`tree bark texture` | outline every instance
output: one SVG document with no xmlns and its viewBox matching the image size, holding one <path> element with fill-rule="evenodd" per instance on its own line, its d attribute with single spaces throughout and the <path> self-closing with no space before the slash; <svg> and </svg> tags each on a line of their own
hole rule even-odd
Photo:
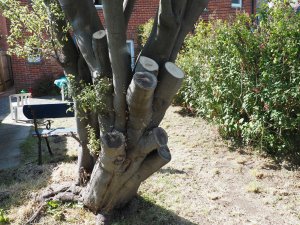
<svg viewBox="0 0 300 225">
<path fill-rule="evenodd" d="M 68 36 L 69 41 L 64 44 L 63 53 L 67 61 L 62 64 L 67 74 L 74 74 L 78 83 L 82 80 L 89 84 L 101 84 L 103 78 L 112 83 L 112 89 L 103 97 L 107 110 L 100 112 L 89 112 L 85 120 L 77 120 L 78 133 L 82 144 L 82 149 L 79 155 L 79 171 L 85 171 L 91 174 L 90 181 L 81 185 L 86 185 L 81 193 L 84 205 L 94 212 L 108 212 L 115 208 L 123 206 L 135 196 L 141 183 L 171 160 L 171 154 L 168 147 L 168 137 L 166 132 L 159 126 L 174 96 L 181 86 L 185 74 L 173 63 L 185 37 L 192 27 L 207 4 L 207 0 L 161 0 L 159 6 L 151 34 L 136 63 L 134 73 L 131 69 L 130 56 L 126 43 L 126 32 L 129 20 L 136 0 L 102 0 L 105 23 L 105 29 L 99 19 L 92 0 L 58 0 L 67 19 L 71 24 L 77 43 L 78 49 Z M 95 161 L 87 146 L 88 139 L 86 131 L 87 124 L 91 126 L 96 130 L 101 141 L 101 151 Z M 98 96 L 102 97 L 103 93 L 95 90 Z M 75 105 L 81 105 L 78 100 Z M 56 32 L 58 37 L 60 32 Z"/>
<path fill-rule="evenodd" d="M 157 62 L 160 66 L 169 61 L 174 62 L 182 44 L 186 35 L 190 32 L 194 25 L 197 21 L 200 15 L 208 4 L 208 0 L 161 0 L 160 3 L 157 15 L 154 21 L 154 25 L 149 38 L 140 54 L 151 58 Z"/>
</svg>

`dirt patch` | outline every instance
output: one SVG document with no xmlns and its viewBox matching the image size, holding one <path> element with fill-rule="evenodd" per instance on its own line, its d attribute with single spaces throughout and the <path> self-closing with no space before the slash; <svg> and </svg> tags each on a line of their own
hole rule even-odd
<svg viewBox="0 0 300 225">
<path fill-rule="evenodd" d="M 180 107 L 170 107 L 161 126 L 167 130 L 169 137 L 169 147 L 172 154 L 172 161 L 143 183 L 139 191 L 140 198 L 137 198 L 136 205 L 130 213 L 122 214 L 112 219 L 112 224 L 149 225 L 186 224 L 190 225 L 199 224 L 300 224 L 300 170 L 288 170 L 283 166 L 277 165 L 271 160 L 262 156 L 250 149 L 239 149 L 235 151 L 230 151 L 230 144 L 220 138 L 216 127 L 199 118 L 181 115 L 182 111 Z M 32 196 L 44 190 L 47 185 L 64 181 L 71 181 L 76 179 L 76 162 L 69 160 L 62 162 L 57 162 L 47 165 L 43 170 L 47 181 L 40 184 L 39 188 L 30 189 L 25 192 L 23 201 L 19 201 L 15 204 L 6 205 L 5 210 L 13 224 L 20 224 L 27 219 L 38 206 Z M 47 208 L 38 224 L 94 224 L 95 216 L 80 205 L 73 204 L 71 205 L 61 205 L 56 209 Z M 67 156 L 76 154 L 76 142 L 68 138 L 66 142 L 57 140 L 53 147 L 57 153 L 61 145 L 68 150 L 62 154 Z M 0 187 L 4 201 L 7 201 L 7 193 L 13 186 L 18 193 L 17 184 L 8 184 Z M 32 173 L 36 174 L 35 168 Z M 24 189 L 20 192 L 24 193 Z"/>
<path fill-rule="evenodd" d="M 172 107 L 168 111 L 162 125 L 167 131 L 169 135 L 169 141 L 173 159 L 168 165 L 144 183 L 140 191 L 141 195 L 150 195 L 179 215 L 197 224 L 300 224 L 300 170 L 290 171 L 273 163 L 270 159 L 262 157 L 249 149 L 240 149 L 239 151 L 229 152 L 229 145 L 218 136 L 217 128 L 199 118 L 182 116 L 182 109 L 178 107 Z M 162 192 L 152 191 L 165 184 Z"/>
</svg>

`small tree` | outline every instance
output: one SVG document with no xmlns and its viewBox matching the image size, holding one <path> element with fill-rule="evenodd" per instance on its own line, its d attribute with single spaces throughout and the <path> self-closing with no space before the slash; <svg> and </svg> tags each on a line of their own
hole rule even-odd
<svg viewBox="0 0 300 225">
<path fill-rule="evenodd" d="M 21 56 L 39 50 L 45 57 L 54 56 L 71 79 L 73 98 L 75 103 L 78 132 L 82 147 L 78 157 L 78 170 L 79 184 L 83 187 L 81 193 L 83 204 L 94 212 L 105 211 L 110 211 L 114 208 L 123 206 L 135 196 L 140 185 L 144 180 L 171 160 L 171 155 L 167 145 L 168 139 L 167 134 L 159 125 L 175 94 L 181 85 L 184 74 L 174 63 L 176 57 L 185 37 L 191 29 L 206 6 L 208 0 L 161 0 L 156 14 L 152 31 L 138 58 L 134 71 L 131 70 L 130 56 L 126 44 L 126 29 L 136 0 L 102 0 L 106 29 L 102 25 L 92 0 L 32 0 L 31 11 L 28 6 L 21 6 L 17 0 L 1 0 L 1 6 L 4 12 L 11 22 L 11 36 L 7 39 L 11 47 L 11 52 Z M 77 47 L 72 38 L 70 31 L 75 35 Z"/>
</svg>

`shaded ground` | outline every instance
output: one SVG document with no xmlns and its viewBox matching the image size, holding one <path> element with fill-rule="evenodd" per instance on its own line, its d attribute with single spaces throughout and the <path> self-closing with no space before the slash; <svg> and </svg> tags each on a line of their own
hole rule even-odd
<svg viewBox="0 0 300 225">
<path fill-rule="evenodd" d="M 18 117 L 19 121 L 17 122 L 11 118 L 13 117 L 10 115 L 9 102 L 9 95 L 14 93 L 14 88 L 7 91 L 0 93 L 0 171 L 4 169 L 15 167 L 19 165 L 20 161 L 20 145 L 30 134 L 31 128 L 31 122 L 24 116 L 22 111 L 22 107 L 18 107 Z M 49 103 L 60 102 L 59 96 L 46 96 L 48 97 L 34 98 L 30 98 L 29 101 L 30 104 L 45 104 Z"/>
<path fill-rule="evenodd" d="M 10 111 L 9 106 L 9 98 L 8 96 L 15 93 L 15 92 L 14 88 L 10 88 L 10 89 L 4 92 L 0 92 L 0 124 L 1 122 L 5 117 L 9 115 Z"/>
<path fill-rule="evenodd" d="M 219 137 L 216 127 L 208 124 L 201 119 L 181 116 L 178 112 L 182 109 L 178 107 L 171 107 L 168 111 L 162 126 L 166 129 L 169 135 L 169 145 L 173 158 L 171 162 L 143 183 L 139 191 L 140 197 L 132 203 L 132 208 L 117 215 L 112 220 L 112 224 L 119 225 L 134 225 L 207 224 L 300 224 L 300 170 L 287 170 L 285 165 L 277 165 L 273 161 L 258 154 L 251 153 L 250 149 L 239 149 L 235 151 L 229 151 L 230 145 Z M 23 224 L 37 208 L 36 193 L 51 183 L 76 180 L 76 164 L 74 160 L 77 143 L 70 138 L 63 140 L 52 140 L 55 151 L 58 156 L 58 160 L 46 159 L 47 164 L 43 166 L 37 166 L 33 163 L 27 163 L 22 169 L 10 170 L 0 174 L 0 180 L 6 180 L 5 184 L 0 185 L 0 193 L 9 192 L 9 196 L 0 201 L 13 224 Z M 54 209 L 49 206 L 37 224 L 95 224 L 95 218 L 93 214 L 87 211 L 79 204 L 63 204 Z M 27 178 L 17 182 L 8 182 L 8 177 L 19 176 L 27 168 L 32 168 L 26 173 Z M 59 124 L 67 124 L 64 120 Z M 67 159 L 60 163 L 61 158 Z"/>
</svg>

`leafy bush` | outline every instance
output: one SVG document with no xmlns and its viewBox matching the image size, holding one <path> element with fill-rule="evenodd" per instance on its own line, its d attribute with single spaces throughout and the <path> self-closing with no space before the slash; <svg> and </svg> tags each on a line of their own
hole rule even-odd
<svg viewBox="0 0 300 225">
<path fill-rule="evenodd" d="M 54 83 L 55 78 L 54 77 L 49 75 L 50 76 L 44 76 L 41 78 L 35 81 L 34 80 L 34 84 L 32 88 L 32 93 L 33 97 L 45 96 L 50 95 L 50 96 L 59 95 L 60 91 L 60 90 Z"/>
<path fill-rule="evenodd" d="M 252 144 L 270 153 L 282 154 L 294 152 L 299 156 L 300 118 L 300 14 L 296 14 L 286 1 L 275 0 L 272 8 L 263 5 L 258 17 L 260 21 L 258 26 L 248 14 L 240 14 L 230 21 L 213 20 L 207 23 L 200 22 L 196 29 L 196 34 L 188 38 L 177 62 L 182 69 L 187 73 L 187 77 L 181 90 L 176 100 L 193 108 L 201 115 L 216 122 L 219 126 L 221 133 L 224 137 L 242 141 L 247 144 Z"/>
<path fill-rule="evenodd" d="M 146 23 L 139 26 L 138 27 L 137 31 L 138 35 L 138 45 L 140 49 L 142 49 L 146 42 L 151 32 L 154 21 L 154 19 L 152 18 L 150 19 L 146 22 Z"/>
</svg>

